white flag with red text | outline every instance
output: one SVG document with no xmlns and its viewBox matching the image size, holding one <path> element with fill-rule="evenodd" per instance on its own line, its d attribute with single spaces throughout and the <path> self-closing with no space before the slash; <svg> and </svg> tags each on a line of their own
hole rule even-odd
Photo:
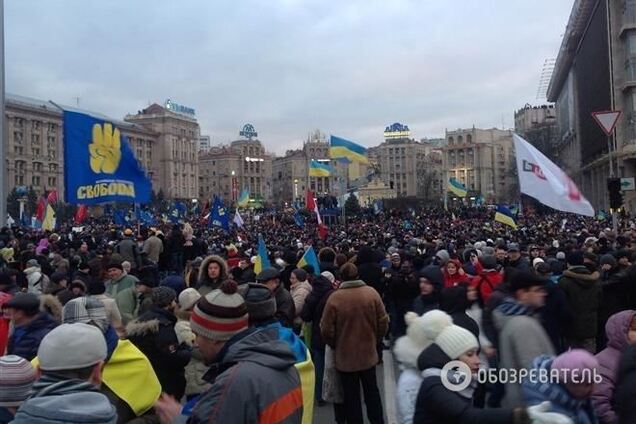
<svg viewBox="0 0 636 424">
<path fill-rule="evenodd" d="M 554 209 L 592 217 L 595 216 L 594 209 L 590 203 L 580 192 L 577 186 L 568 175 L 538 150 L 517 134 L 513 134 L 513 138 L 515 147 L 517 168 L 519 177 L 520 191 L 536 199 L 542 203 Z"/>
</svg>

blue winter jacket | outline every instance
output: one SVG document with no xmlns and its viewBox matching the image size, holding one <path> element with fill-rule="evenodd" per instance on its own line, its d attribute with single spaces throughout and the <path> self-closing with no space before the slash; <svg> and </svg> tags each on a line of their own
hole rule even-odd
<svg viewBox="0 0 636 424">
<path fill-rule="evenodd" d="M 37 356 L 38 348 L 44 336 L 58 325 L 55 321 L 47 312 L 41 312 L 32 322 L 24 326 L 20 326 L 15 328 L 13 333 L 8 342 L 7 353 L 22 357 L 30 361 Z"/>
</svg>

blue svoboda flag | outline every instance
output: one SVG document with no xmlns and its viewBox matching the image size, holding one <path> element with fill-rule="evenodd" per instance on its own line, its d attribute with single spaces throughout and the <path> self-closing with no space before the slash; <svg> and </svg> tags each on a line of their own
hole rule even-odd
<svg viewBox="0 0 636 424">
<path fill-rule="evenodd" d="M 514 219 L 513 213 L 506 207 L 502 205 L 498 205 L 495 215 L 495 221 L 512 227 L 517 230 L 517 225 Z"/>
<path fill-rule="evenodd" d="M 151 199 L 152 183 L 135 157 L 125 138 L 112 123 L 86 114 L 64 110 L 63 116 L 64 122 L 65 198 L 67 203 L 92 205 L 106 202 L 119 201 L 134 203 L 146 203 Z"/>
</svg>

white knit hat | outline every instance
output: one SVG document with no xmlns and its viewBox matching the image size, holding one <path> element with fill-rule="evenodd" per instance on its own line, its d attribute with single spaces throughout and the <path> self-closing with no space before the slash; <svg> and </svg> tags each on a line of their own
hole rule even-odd
<svg viewBox="0 0 636 424">
<path fill-rule="evenodd" d="M 541 258 L 535 258 L 534 260 L 533 258 L 532 265 L 535 269 L 537 265 L 537 264 L 542 263 L 545 261 Z"/>
<path fill-rule="evenodd" d="M 179 294 L 178 301 L 180 308 L 184 310 L 189 310 L 193 308 L 193 307 L 201 297 L 200 293 L 195 289 L 190 287 L 184 290 Z"/>
<path fill-rule="evenodd" d="M 479 344 L 477 338 L 469 331 L 456 325 L 450 325 L 442 330 L 435 340 L 435 344 L 437 344 L 445 354 L 449 356 L 453 360 L 470 350 L 479 348 Z"/>
<path fill-rule="evenodd" d="M 398 362 L 407 366 L 416 367 L 418 356 L 423 350 L 433 343 L 442 330 L 452 324 L 452 318 L 446 313 L 440 310 L 434 310 L 420 316 L 413 312 L 408 312 L 405 316 L 405 320 L 407 327 L 406 335 L 397 339 L 394 348 L 394 353 Z"/>
</svg>

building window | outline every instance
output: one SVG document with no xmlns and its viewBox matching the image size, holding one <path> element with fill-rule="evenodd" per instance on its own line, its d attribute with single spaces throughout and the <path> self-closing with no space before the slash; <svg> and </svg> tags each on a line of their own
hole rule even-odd
<svg viewBox="0 0 636 424">
<path fill-rule="evenodd" d="M 41 179 L 40 176 L 33 176 L 32 179 L 32 185 L 35 186 L 40 186 Z"/>
<path fill-rule="evenodd" d="M 32 130 L 35 131 L 39 131 L 40 129 L 40 122 L 38 121 L 32 121 Z"/>
<path fill-rule="evenodd" d="M 48 185 L 53 187 L 56 186 L 56 181 L 57 181 L 56 177 L 48 177 Z"/>
<path fill-rule="evenodd" d="M 31 143 L 34 144 L 39 144 L 40 142 L 40 135 L 38 134 L 32 134 L 31 137 Z"/>
<path fill-rule="evenodd" d="M 449 137 L 448 139 L 448 143 L 449 145 L 453 145 L 454 144 L 454 140 L 453 137 Z"/>
<path fill-rule="evenodd" d="M 34 172 L 41 172 L 42 170 L 42 163 L 38 162 L 34 162 L 33 164 L 33 168 Z"/>
<path fill-rule="evenodd" d="M 466 141 L 468 144 L 472 143 L 472 135 L 470 134 L 469 133 L 466 137 Z"/>
<path fill-rule="evenodd" d="M 22 144 L 23 140 L 23 133 L 18 131 L 15 131 L 14 134 L 14 143 L 18 144 Z"/>
<path fill-rule="evenodd" d="M 20 175 L 16 175 L 15 178 L 15 185 L 24 185 L 24 176 Z"/>
<path fill-rule="evenodd" d="M 50 133 L 55 133 L 57 129 L 57 125 L 54 123 L 48 123 L 47 126 L 47 132 Z"/>
<path fill-rule="evenodd" d="M 23 128 L 25 120 L 24 119 L 19 117 L 15 117 L 14 120 L 14 125 L 18 128 Z"/>
<path fill-rule="evenodd" d="M 21 146 L 14 146 L 14 150 L 15 154 L 20 155 L 24 154 L 23 153 L 23 147 Z"/>
</svg>

